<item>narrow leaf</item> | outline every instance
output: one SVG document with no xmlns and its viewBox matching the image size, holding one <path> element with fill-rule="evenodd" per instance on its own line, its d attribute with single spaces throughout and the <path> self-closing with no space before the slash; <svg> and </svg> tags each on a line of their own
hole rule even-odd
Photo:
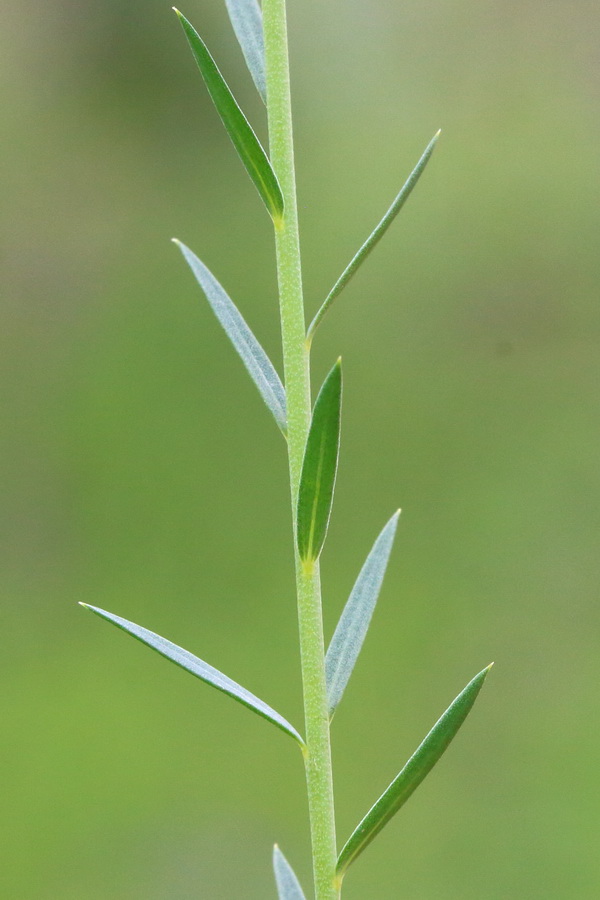
<svg viewBox="0 0 600 900">
<path fill-rule="evenodd" d="M 301 473 L 297 511 L 297 541 L 300 558 L 305 562 L 316 560 L 320 554 L 326 535 L 332 506 L 339 450 L 342 381 L 341 360 L 338 360 L 326 378 L 316 400 L 306 445 Z"/>
<path fill-rule="evenodd" d="M 191 24 L 179 11 L 175 9 L 210 95 L 230 137 L 244 165 L 255 185 L 275 223 L 280 225 L 283 215 L 283 199 L 280 187 L 266 154 L 250 125 L 237 103 L 206 46 Z"/>
<path fill-rule="evenodd" d="M 218 320 L 224 329 L 284 435 L 287 428 L 285 390 L 277 373 L 266 354 L 235 305 L 221 285 L 197 256 L 183 243 L 174 239 L 184 256 Z"/>
<path fill-rule="evenodd" d="M 121 617 L 85 603 L 79 604 L 115 625 L 177 665 L 251 709 L 294 738 L 303 747 L 305 742 L 290 723 L 268 705 L 219 671 L 189 652 L 160 636 Z"/>
<path fill-rule="evenodd" d="M 400 512 L 398 510 L 386 525 L 375 542 L 359 574 L 339 621 L 326 655 L 326 673 L 329 713 L 333 715 L 341 699 L 357 659 L 368 630 L 384 577 L 395 535 Z"/>
<path fill-rule="evenodd" d="M 489 666 L 474 678 L 458 696 L 429 733 L 399 774 L 359 824 L 343 848 L 338 858 L 337 869 L 338 875 L 342 876 L 350 865 L 390 820 L 409 798 L 440 758 L 458 731 L 470 711 L 491 667 Z"/>
<path fill-rule="evenodd" d="M 305 900 L 305 896 L 297 878 L 291 867 L 283 854 L 275 844 L 273 854 L 273 865 L 278 892 L 279 900 Z"/>
<path fill-rule="evenodd" d="M 266 92 L 265 55 L 262 16 L 261 10 L 257 0 L 225 0 L 231 22 L 255 85 L 265 103 L 267 102 Z"/>
<path fill-rule="evenodd" d="M 406 182 L 385 215 L 345 269 L 332 288 L 310 325 L 307 334 L 307 340 L 311 341 L 318 326 L 331 305 L 349 281 L 383 236 L 405 203 L 425 168 L 432 154 L 440 133 L 439 130 L 426 148 L 419 161 Z"/>
</svg>

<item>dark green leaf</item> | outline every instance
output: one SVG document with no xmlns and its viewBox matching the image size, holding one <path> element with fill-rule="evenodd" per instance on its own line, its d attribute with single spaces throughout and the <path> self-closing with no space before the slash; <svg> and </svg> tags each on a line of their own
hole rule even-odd
<svg viewBox="0 0 600 900">
<path fill-rule="evenodd" d="M 158 635 L 125 619 L 88 604 L 80 603 L 86 608 L 115 625 L 177 665 L 251 709 L 294 738 L 303 747 L 305 742 L 290 723 L 268 705 L 241 686 L 196 656 Z"/>
<path fill-rule="evenodd" d="M 300 558 L 305 562 L 315 561 L 320 554 L 326 535 L 332 506 L 339 450 L 342 382 L 341 360 L 338 360 L 323 383 L 315 404 L 305 450 L 299 488 L 297 515 L 297 541 Z"/>
<path fill-rule="evenodd" d="M 363 566 L 340 618 L 326 655 L 326 674 L 329 711 L 332 717 L 341 699 L 357 659 L 368 630 L 384 577 L 395 535 L 400 510 L 390 520 L 379 535 Z"/>
<path fill-rule="evenodd" d="M 231 22 L 253 80 L 263 100 L 266 105 L 266 86 L 264 41 L 261 10 L 257 0 L 225 0 Z"/>
<path fill-rule="evenodd" d="M 305 896 L 303 892 L 296 876 L 283 854 L 275 844 L 273 854 L 273 865 L 278 892 L 279 900 L 305 900 Z"/>
<path fill-rule="evenodd" d="M 425 168 L 433 151 L 440 133 L 438 131 L 425 150 L 413 171 L 385 215 L 345 269 L 332 288 L 310 325 L 307 334 L 307 340 L 311 341 L 318 326 L 326 313 L 334 301 L 383 236 L 405 203 Z"/>
<path fill-rule="evenodd" d="M 359 824 L 343 848 L 338 858 L 337 871 L 339 876 L 343 876 L 348 867 L 374 838 L 409 798 L 440 758 L 458 731 L 471 709 L 487 675 L 491 666 L 488 666 L 473 679 L 453 702 L 436 724 L 395 779 Z"/>
<path fill-rule="evenodd" d="M 175 10 L 179 18 L 209 93 L 232 141 L 244 165 L 255 185 L 275 223 L 280 225 L 283 215 L 283 199 L 280 187 L 266 154 L 246 118 L 237 103 L 206 46 L 191 24 L 179 11 Z"/>
<path fill-rule="evenodd" d="M 287 432 L 285 391 L 277 373 L 263 349 L 254 336 L 241 314 L 224 289 L 200 259 L 185 245 L 179 241 L 175 240 L 207 298 L 208 302 L 242 360 L 246 368 L 283 433 Z"/>
</svg>

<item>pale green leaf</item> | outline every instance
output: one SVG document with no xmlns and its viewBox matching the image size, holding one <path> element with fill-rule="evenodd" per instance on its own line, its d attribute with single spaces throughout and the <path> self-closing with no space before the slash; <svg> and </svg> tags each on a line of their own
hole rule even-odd
<svg viewBox="0 0 600 900">
<path fill-rule="evenodd" d="M 286 434 L 286 404 L 285 391 L 277 373 L 265 352 L 255 337 L 239 311 L 222 286 L 197 256 L 182 242 L 175 240 L 203 291 L 214 313 L 228 336 L 280 428 Z"/>
<path fill-rule="evenodd" d="M 264 150 L 249 123 L 241 110 L 202 39 L 187 19 L 179 11 L 175 10 L 178 16 L 212 100 L 239 155 L 275 223 L 280 226 L 283 216 L 283 198 L 279 184 Z"/>
<path fill-rule="evenodd" d="M 342 381 L 341 360 L 338 360 L 326 378 L 315 403 L 304 455 L 299 488 L 297 512 L 297 541 L 300 558 L 305 562 L 315 561 L 319 556 L 326 536 L 332 506 L 339 451 Z"/>
<path fill-rule="evenodd" d="M 123 630 L 158 653 L 206 683 L 211 685 L 254 711 L 259 715 L 272 723 L 295 739 L 303 748 L 304 742 L 300 735 L 289 722 L 273 709 L 254 695 L 216 669 L 186 650 L 158 635 L 121 617 L 85 603 L 79 604 Z"/>
<path fill-rule="evenodd" d="M 338 858 L 337 873 L 341 878 L 348 867 L 359 855 L 404 804 L 428 774 L 443 754 L 465 720 L 475 701 L 491 666 L 488 666 L 473 679 L 458 696 L 438 721 L 398 775 L 359 824 L 343 848 Z"/>
<path fill-rule="evenodd" d="M 359 654 L 368 630 L 381 587 L 395 536 L 400 511 L 398 511 L 385 526 L 375 542 L 359 574 L 339 621 L 326 655 L 326 673 L 329 714 L 333 715 L 341 699 Z"/>
<path fill-rule="evenodd" d="M 265 104 L 267 103 L 266 92 L 265 55 L 262 19 L 262 13 L 257 0 L 225 0 L 230 19 L 247 64 L 248 68 L 256 86 Z"/>
<path fill-rule="evenodd" d="M 273 853 L 273 865 L 278 892 L 279 900 L 305 900 L 305 896 L 297 878 L 290 865 L 276 844 Z"/>
<path fill-rule="evenodd" d="M 335 283 L 310 325 L 307 334 L 307 341 L 311 341 L 318 326 L 326 313 L 334 301 L 383 236 L 398 214 L 418 181 L 430 158 L 440 133 L 439 130 L 426 148 L 419 161 L 387 212 L 368 238 L 364 243 Z"/>
</svg>

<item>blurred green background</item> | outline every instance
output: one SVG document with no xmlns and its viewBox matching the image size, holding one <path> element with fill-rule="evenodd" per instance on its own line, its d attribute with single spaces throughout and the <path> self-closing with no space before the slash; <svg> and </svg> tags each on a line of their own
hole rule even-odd
<svg viewBox="0 0 600 900">
<path fill-rule="evenodd" d="M 328 635 L 374 537 L 395 508 L 403 507 L 396 548 L 370 635 L 332 731 L 341 841 L 469 678 L 493 658 L 497 663 L 471 718 L 436 771 L 349 873 L 346 900 L 590 899 L 600 895 L 598 686 L 600 479 L 598 463 L 600 310 L 599 23 L 595 1 L 429 2 L 289 0 L 295 119 L 307 307 L 310 314 L 387 206 L 438 126 L 445 131 L 429 169 L 391 232 L 339 300 L 314 342 L 315 386 L 341 352 L 346 386 L 341 466 L 330 537 L 322 562 Z M 156 0 L 35 0 L 5 7 L 0 37 L 3 473 L 2 740 L 3 820 L 0 895 L 15 900 L 176 900 L 273 897 L 270 846 L 277 839 L 309 890 L 309 856 L 302 768 L 293 743 L 258 719 L 80 609 L 78 599 L 118 612 L 187 646 L 301 723 L 286 467 L 277 430 L 169 238 L 186 240 L 223 282 L 278 365 L 280 357 L 271 225 L 212 108 L 169 4 Z M 220 1 L 194 0 L 182 8 L 199 28 L 263 139 L 266 123 Z"/>
</svg>

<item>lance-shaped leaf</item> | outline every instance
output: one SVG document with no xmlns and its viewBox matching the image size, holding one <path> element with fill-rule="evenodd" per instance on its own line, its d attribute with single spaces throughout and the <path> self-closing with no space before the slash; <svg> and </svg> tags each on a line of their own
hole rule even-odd
<svg viewBox="0 0 600 900">
<path fill-rule="evenodd" d="M 285 435 L 287 426 L 285 391 L 278 375 L 268 357 L 235 305 L 221 285 L 199 258 L 184 244 L 174 239 L 184 256 L 217 318 L 228 336 L 280 428 Z"/>
<path fill-rule="evenodd" d="M 297 539 L 299 555 L 303 562 L 315 561 L 319 557 L 326 535 L 332 506 L 339 451 L 342 383 L 341 360 L 338 360 L 324 381 L 315 404 L 305 450 L 300 481 L 297 510 Z"/>
<path fill-rule="evenodd" d="M 341 699 L 359 654 L 368 630 L 384 577 L 395 535 L 400 511 L 398 511 L 385 526 L 375 542 L 362 568 L 343 611 L 328 649 L 325 662 L 329 713 L 333 715 Z"/>
<path fill-rule="evenodd" d="M 231 22 L 255 85 L 266 105 L 266 85 L 264 41 L 261 10 L 257 0 L 225 0 Z"/>
<path fill-rule="evenodd" d="M 247 171 L 255 185 L 275 223 L 279 225 L 283 216 L 283 198 L 279 184 L 264 150 L 250 125 L 237 103 L 206 46 L 192 25 L 179 11 L 175 10 L 179 18 L 209 93 L 231 139 Z"/>
<path fill-rule="evenodd" d="M 267 704 L 216 669 L 186 650 L 158 635 L 121 617 L 85 603 L 79 604 L 113 624 L 204 682 L 213 686 L 263 717 L 291 736 L 304 748 L 304 742 L 301 736 L 289 722 Z"/>
<path fill-rule="evenodd" d="M 371 234 L 361 247 L 333 286 L 310 325 L 307 334 L 307 340 L 311 341 L 318 326 L 331 305 L 386 232 L 405 203 L 425 168 L 431 156 L 440 133 L 439 130 L 426 148 L 419 161 L 387 212 Z"/>
<path fill-rule="evenodd" d="M 305 900 L 305 896 L 297 878 L 291 867 L 283 854 L 275 844 L 273 854 L 273 866 L 278 892 L 279 900 Z"/>
<path fill-rule="evenodd" d="M 491 666 L 488 666 L 471 681 L 441 717 L 395 779 L 359 824 L 343 848 L 338 858 L 337 873 L 341 878 L 349 866 L 375 837 L 409 798 L 440 758 L 458 731 L 472 707 Z"/>
</svg>

